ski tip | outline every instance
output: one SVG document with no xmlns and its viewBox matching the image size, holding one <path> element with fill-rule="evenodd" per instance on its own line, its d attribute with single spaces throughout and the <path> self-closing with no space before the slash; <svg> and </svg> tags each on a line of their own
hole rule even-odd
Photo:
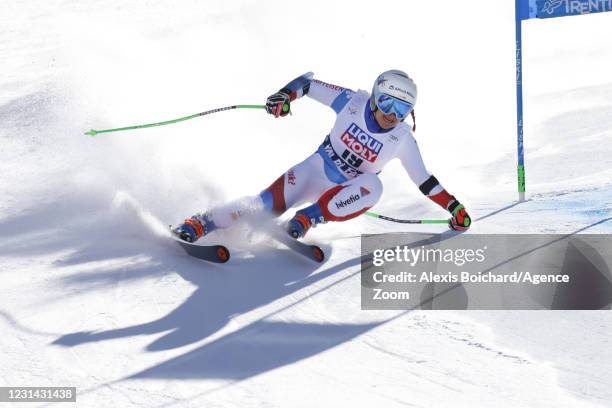
<svg viewBox="0 0 612 408">
<path fill-rule="evenodd" d="M 169 225 L 170 239 L 178 243 L 189 255 L 202 260 L 215 263 L 227 263 L 230 259 L 230 252 L 227 247 L 220 245 L 201 245 L 191 242 L 188 240 L 181 238 L 180 234 L 177 233 L 176 229 Z"/>
<path fill-rule="evenodd" d="M 219 245 L 199 245 L 187 242 L 176 237 L 172 237 L 171 239 L 180 245 L 187 254 L 193 257 L 204 261 L 221 264 L 230 261 L 230 251 L 225 246 Z"/>
<path fill-rule="evenodd" d="M 322 263 L 325 259 L 325 255 L 323 251 L 320 247 L 314 245 L 312 246 L 311 247 L 311 251 L 313 256 L 313 260 L 314 260 L 319 263 Z"/>
<path fill-rule="evenodd" d="M 230 258 L 230 253 L 228 249 L 224 246 L 220 245 L 216 247 L 216 254 L 220 263 L 226 263 Z"/>
<path fill-rule="evenodd" d="M 90 131 L 83 133 L 86 135 L 92 136 L 92 137 L 96 135 L 97 135 L 98 132 L 96 130 L 92 129 Z"/>
</svg>

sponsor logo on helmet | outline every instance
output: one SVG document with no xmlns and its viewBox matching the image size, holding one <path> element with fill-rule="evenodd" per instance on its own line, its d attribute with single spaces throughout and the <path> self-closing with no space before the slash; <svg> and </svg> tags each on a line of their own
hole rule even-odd
<svg viewBox="0 0 612 408">
<path fill-rule="evenodd" d="M 409 92 L 408 91 L 396 86 L 392 85 L 390 85 L 388 89 L 394 91 L 392 90 L 398 91 L 407 95 L 413 98 L 414 98 L 414 95 L 413 95 Z"/>
<path fill-rule="evenodd" d="M 375 162 L 383 146 L 382 143 L 365 132 L 354 123 L 352 123 L 343 134 L 340 139 L 353 153 L 371 163 Z"/>
<path fill-rule="evenodd" d="M 346 206 L 352 204 L 360 199 L 362 197 L 358 194 L 352 194 L 348 199 L 344 200 L 337 201 L 334 203 L 338 209 L 344 208 Z"/>
</svg>

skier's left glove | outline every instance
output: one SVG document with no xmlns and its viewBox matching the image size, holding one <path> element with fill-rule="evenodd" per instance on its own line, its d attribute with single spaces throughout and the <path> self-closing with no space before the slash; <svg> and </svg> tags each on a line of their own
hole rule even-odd
<svg viewBox="0 0 612 408">
<path fill-rule="evenodd" d="M 266 105 L 266 111 L 271 114 L 278 118 L 279 116 L 282 117 L 287 116 L 290 112 L 290 96 L 282 90 L 271 95 L 267 98 Z"/>
<path fill-rule="evenodd" d="M 464 206 L 456 200 L 450 202 L 448 208 L 452 215 L 452 217 L 449 221 L 449 227 L 457 231 L 464 231 L 468 230 L 471 225 L 471 218 L 467 212 Z"/>
</svg>

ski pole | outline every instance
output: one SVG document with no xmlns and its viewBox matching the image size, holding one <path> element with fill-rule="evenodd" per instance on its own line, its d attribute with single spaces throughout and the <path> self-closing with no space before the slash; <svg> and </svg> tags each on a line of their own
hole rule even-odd
<svg viewBox="0 0 612 408">
<path fill-rule="evenodd" d="M 388 221 L 397 223 L 412 224 L 448 224 L 449 220 L 447 219 L 412 219 L 414 220 L 398 219 L 389 217 L 372 212 L 365 212 L 365 215 L 371 216 L 371 217 Z"/>
<path fill-rule="evenodd" d="M 264 105 L 235 105 L 233 106 L 223 107 L 179 118 L 161 122 L 146 124 L 117 128 L 101 130 L 96 130 L 92 129 L 84 134 L 94 136 L 100 133 L 107 133 L 128 130 L 152 127 L 161 126 L 175 123 L 218 112 L 235 109 L 264 109 L 267 107 Z"/>
</svg>

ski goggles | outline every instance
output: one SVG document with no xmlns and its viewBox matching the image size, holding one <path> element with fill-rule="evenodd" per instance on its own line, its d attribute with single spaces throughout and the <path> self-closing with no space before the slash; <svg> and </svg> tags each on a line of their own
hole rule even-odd
<svg viewBox="0 0 612 408">
<path fill-rule="evenodd" d="M 404 120 L 413 109 L 413 105 L 407 102 L 398 99 L 388 95 L 383 94 L 378 98 L 376 106 L 380 109 L 386 116 L 394 112 L 398 120 Z"/>
</svg>

